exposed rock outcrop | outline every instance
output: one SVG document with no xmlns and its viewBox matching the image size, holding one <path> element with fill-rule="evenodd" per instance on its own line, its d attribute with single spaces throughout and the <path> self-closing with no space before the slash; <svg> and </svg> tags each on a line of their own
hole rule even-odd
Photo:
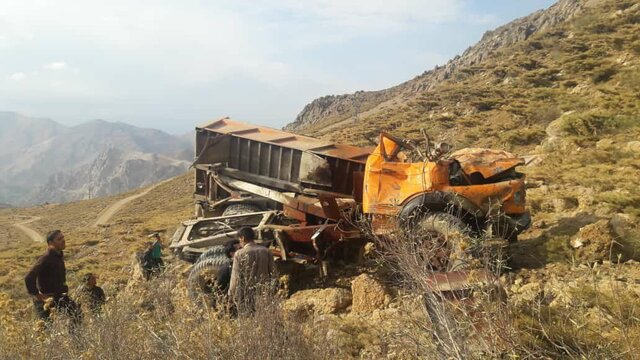
<svg viewBox="0 0 640 360">
<path fill-rule="evenodd" d="M 161 180 L 176 176 L 185 172 L 189 166 L 189 162 L 175 159 L 160 155 L 136 152 L 126 152 L 112 147 L 98 154 L 95 160 L 89 164 L 70 171 L 60 172 L 51 176 L 48 182 L 41 187 L 39 191 L 30 198 L 30 202 L 35 203 L 48 202 L 63 202 L 104 196 L 124 192 L 155 183 Z"/>
<path fill-rule="evenodd" d="M 352 313 L 368 313 L 378 309 L 380 309 L 388 305 L 391 299 L 384 286 L 377 280 L 367 274 L 361 274 L 352 281 L 352 292 L 353 296 Z"/>
<path fill-rule="evenodd" d="M 298 291 L 283 303 L 283 310 L 290 315 L 303 318 L 313 314 L 318 315 L 334 314 L 344 311 L 347 307 L 351 305 L 352 297 L 350 290 L 339 288 L 328 288 L 324 289 L 314 289 Z"/>
</svg>

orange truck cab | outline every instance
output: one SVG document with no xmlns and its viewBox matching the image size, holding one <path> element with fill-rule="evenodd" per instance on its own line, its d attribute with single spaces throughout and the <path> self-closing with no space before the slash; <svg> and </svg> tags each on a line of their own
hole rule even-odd
<svg viewBox="0 0 640 360">
<path fill-rule="evenodd" d="M 518 234 L 529 227 L 531 220 L 525 206 L 525 192 L 524 175 L 515 171 L 516 166 L 524 165 L 524 160 L 508 152 L 497 150 L 472 148 L 464 149 L 448 154 L 446 148 L 437 148 L 419 162 L 409 162 L 407 152 L 418 151 L 410 142 L 395 137 L 386 133 L 381 133 L 378 145 L 367 159 L 364 177 L 362 205 L 363 212 L 371 216 L 374 231 L 380 234 L 390 231 L 396 222 L 426 212 L 448 212 L 464 220 L 466 224 L 478 234 L 489 231 L 495 236 L 515 241 Z"/>
</svg>

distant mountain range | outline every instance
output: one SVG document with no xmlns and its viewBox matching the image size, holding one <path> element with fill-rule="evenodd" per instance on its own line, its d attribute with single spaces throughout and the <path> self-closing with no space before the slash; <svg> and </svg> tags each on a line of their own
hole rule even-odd
<svg viewBox="0 0 640 360">
<path fill-rule="evenodd" d="M 49 119 L 33 118 L 11 112 L 0 112 L 0 203 L 22 206 L 48 202 L 64 202 L 114 194 L 147 185 L 185 172 L 193 158 L 191 140 L 184 136 L 174 136 L 155 129 L 140 128 L 126 124 L 95 120 L 72 127 L 67 127 Z"/>
</svg>

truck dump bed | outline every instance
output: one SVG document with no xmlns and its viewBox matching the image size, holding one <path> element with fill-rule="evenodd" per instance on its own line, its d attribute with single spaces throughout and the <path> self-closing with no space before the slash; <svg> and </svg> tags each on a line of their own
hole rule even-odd
<svg viewBox="0 0 640 360">
<path fill-rule="evenodd" d="M 222 164 L 226 175 L 245 180 L 283 192 L 304 193 L 315 190 L 330 192 L 340 196 L 349 197 L 354 196 L 357 190 L 354 180 L 364 169 L 366 160 L 372 149 L 337 144 L 265 127 L 261 127 L 232 120 L 227 117 L 206 124 L 196 128 L 195 160 L 196 174 L 196 198 L 202 197 L 212 201 L 218 197 L 211 193 L 216 189 L 210 182 L 207 173 L 214 164 Z"/>
</svg>

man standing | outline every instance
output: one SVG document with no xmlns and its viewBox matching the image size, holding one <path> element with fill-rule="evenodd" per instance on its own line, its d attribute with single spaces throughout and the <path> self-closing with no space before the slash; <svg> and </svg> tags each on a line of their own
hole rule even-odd
<svg viewBox="0 0 640 360">
<path fill-rule="evenodd" d="M 100 314 L 102 306 L 105 302 L 105 294 L 102 288 L 97 285 L 97 278 L 95 274 L 91 273 L 86 273 L 83 278 L 84 282 L 80 290 L 80 293 L 84 301 L 86 301 L 89 308 L 92 311 L 94 315 Z"/>
<path fill-rule="evenodd" d="M 70 316 L 74 324 L 78 324 L 81 320 L 81 312 L 78 306 L 67 294 L 69 289 L 66 283 L 66 270 L 63 255 L 63 251 L 66 246 L 64 234 L 59 230 L 55 230 L 48 233 L 46 239 L 48 248 L 44 255 L 39 258 L 25 277 L 25 283 L 28 293 L 32 296 L 34 307 L 39 318 L 49 321 L 50 312 L 49 308 L 45 309 L 45 300 L 52 298 L 54 307 L 58 310 Z"/>
<path fill-rule="evenodd" d="M 223 264 L 217 272 L 216 276 L 217 284 L 217 289 L 221 295 L 226 296 L 229 290 L 231 278 L 232 265 L 234 256 L 237 251 L 239 247 L 239 240 L 228 240 L 224 245 L 224 250 L 225 254 L 230 261 L 227 263 Z"/>
<path fill-rule="evenodd" d="M 254 230 L 250 227 L 242 227 L 237 234 L 241 249 L 235 253 L 231 274 L 231 278 L 229 288 L 229 296 L 238 308 L 239 312 L 250 312 L 254 311 L 255 299 L 256 294 L 270 289 L 270 282 L 275 274 L 275 266 L 272 254 L 266 247 L 256 244 Z"/>
</svg>

